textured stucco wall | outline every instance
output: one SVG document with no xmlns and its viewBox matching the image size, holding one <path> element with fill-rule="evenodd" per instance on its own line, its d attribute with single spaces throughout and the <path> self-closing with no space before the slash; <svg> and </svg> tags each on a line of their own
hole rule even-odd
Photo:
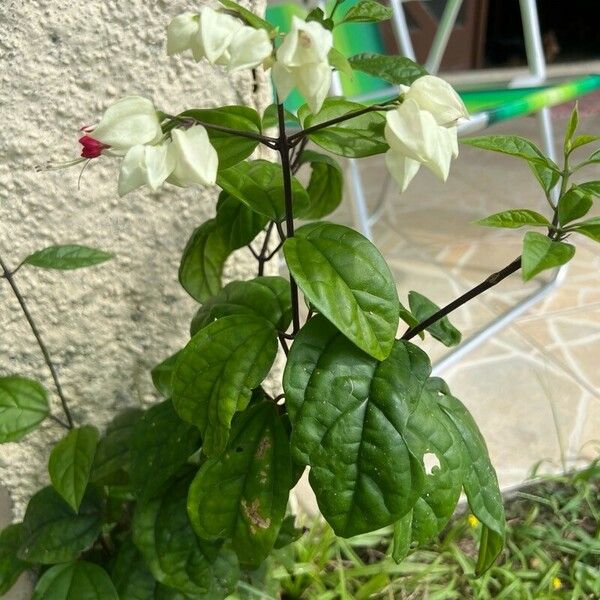
<svg viewBox="0 0 600 600">
<path fill-rule="evenodd" d="M 255 94 L 249 72 L 228 77 L 221 68 L 179 57 L 170 60 L 165 53 L 165 27 L 172 16 L 199 6 L 191 1 L 129 0 L 3 0 L 0 4 L 0 255 L 12 266 L 31 251 L 53 243 L 82 243 L 116 252 L 116 260 L 91 269 L 61 273 L 23 268 L 17 278 L 52 354 L 77 421 L 103 425 L 118 408 L 155 400 L 148 369 L 183 344 L 194 303 L 177 284 L 177 269 L 181 252 L 193 228 L 214 213 L 215 190 L 198 188 L 183 191 L 169 186 L 155 195 L 144 189 L 119 199 L 116 192 L 117 160 L 107 158 L 96 159 L 86 170 L 77 189 L 78 169 L 34 173 L 33 166 L 48 160 L 58 161 L 78 155 L 78 127 L 97 121 L 106 106 L 123 95 L 134 93 L 152 98 L 157 107 L 173 113 L 189 107 L 244 103 L 262 109 L 270 100 L 270 90 L 262 74 Z M 22 443 L 0 445 L 0 482 L 12 495 L 15 519 L 20 517 L 29 494 L 44 481 L 49 444 L 64 432 L 48 420 Z M 51 393 L 53 411 L 59 412 L 58 402 L 38 349 L 6 282 L 0 281 L 0 374 L 16 373 L 39 379 Z M 230 260 L 229 272 L 245 272 L 250 266 L 250 254 L 245 250 Z M 253 0 L 245 5 L 259 12 L 264 9 L 263 0 Z"/>
</svg>

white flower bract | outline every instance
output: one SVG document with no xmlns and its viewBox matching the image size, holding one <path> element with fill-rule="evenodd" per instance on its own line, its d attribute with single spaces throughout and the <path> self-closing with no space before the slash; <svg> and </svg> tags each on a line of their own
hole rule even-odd
<svg viewBox="0 0 600 600">
<path fill-rule="evenodd" d="M 218 156 L 210 141 L 205 128 L 200 125 L 196 125 L 186 130 L 176 129 L 172 131 L 172 143 L 170 149 L 174 157 L 175 167 L 168 181 L 181 186 L 193 185 L 192 184 L 210 185 L 215 184 L 218 166 Z"/>
</svg>

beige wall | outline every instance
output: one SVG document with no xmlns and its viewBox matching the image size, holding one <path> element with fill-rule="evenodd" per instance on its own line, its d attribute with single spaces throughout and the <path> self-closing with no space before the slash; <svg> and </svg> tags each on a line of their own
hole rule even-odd
<svg viewBox="0 0 600 600">
<path fill-rule="evenodd" d="M 60 161 L 78 155 L 78 128 L 96 121 L 105 107 L 120 96 L 133 93 L 151 97 L 158 107 L 173 113 L 188 107 L 240 103 L 263 107 L 270 102 L 270 91 L 262 76 L 258 94 L 253 94 L 249 73 L 228 77 L 220 68 L 182 58 L 169 59 L 165 52 L 165 27 L 171 16 L 199 7 L 199 2 L 148 0 L 3 0 L 0 4 L 0 255 L 12 266 L 31 251 L 55 243 L 81 243 L 116 252 L 116 260 L 92 269 L 61 273 L 23 268 L 17 278 L 57 365 L 76 420 L 103 425 L 117 409 L 155 399 L 148 369 L 183 344 L 194 303 L 177 284 L 177 269 L 181 252 L 194 226 L 213 214 L 215 190 L 168 188 L 156 194 L 140 190 L 120 199 L 116 192 L 117 161 L 103 157 L 90 164 L 77 187 L 79 169 L 35 173 L 34 166 L 47 160 Z M 0 482 L 12 495 L 15 519 L 20 517 L 29 494 L 44 481 L 49 444 L 64 433 L 49 421 L 22 443 L 0 445 Z M 60 412 L 42 357 L 6 283 L 0 280 L 0 374 L 16 373 L 39 379 L 51 393 L 53 411 Z M 240 272 L 250 267 L 246 250 L 232 261 L 232 268 Z M 247 7 L 263 10 L 263 0 L 253 0 Z"/>
</svg>

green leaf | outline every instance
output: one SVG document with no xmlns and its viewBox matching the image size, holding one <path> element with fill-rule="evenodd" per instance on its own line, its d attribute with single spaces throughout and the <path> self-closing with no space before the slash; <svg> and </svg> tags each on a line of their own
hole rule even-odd
<svg viewBox="0 0 600 600">
<path fill-rule="evenodd" d="M 600 217 L 595 217 L 576 224 L 574 230 L 579 233 L 584 235 L 597 242 L 600 242 Z"/>
<path fill-rule="evenodd" d="M 267 224 L 268 218 L 249 209 L 246 205 L 236 198 L 223 192 L 220 196 L 217 208 L 216 223 L 223 233 L 227 247 L 231 250 L 239 249 L 247 245 L 254 240 L 257 235 L 262 231 Z"/>
<path fill-rule="evenodd" d="M 328 61 L 331 66 L 335 69 L 349 77 L 353 77 L 353 71 L 351 66 L 347 58 L 333 46 L 328 53 Z"/>
<path fill-rule="evenodd" d="M 558 215 L 560 224 L 564 226 L 569 223 L 586 215 L 592 207 L 593 203 L 591 196 L 577 186 L 570 188 L 559 200 L 558 205 Z"/>
<path fill-rule="evenodd" d="M 339 24 L 350 22 L 380 22 L 390 19 L 393 13 L 390 8 L 374 0 L 360 0 L 348 10 Z"/>
<path fill-rule="evenodd" d="M 141 555 L 131 540 L 128 537 L 121 547 L 115 560 L 111 570 L 111 578 L 117 591 L 120 600 L 155 600 L 155 595 L 157 583 L 149 570 L 146 566 Z"/>
<path fill-rule="evenodd" d="M 338 535 L 346 537 L 370 531 L 394 523 L 412 507 L 421 491 L 424 476 L 421 462 L 408 448 L 404 435 L 406 423 L 416 405 L 430 370 L 430 364 L 425 354 L 410 343 L 397 342 L 387 360 L 379 362 L 361 351 L 340 334 L 332 335 L 331 327 L 321 315 L 311 319 L 298 334 L 288 358 L 284 388 L 287 399 L 304 391 L 302 400 L 297 402 L 292 425 L 292 452 L 298 461 L 311 465 L 310 482 L 323 515 Z M 307 365 L 306 359 L 312 353 L 313 365 Z M 295 364 L 297 356 L 305 359 L 299 364 Z M 305 343 L 312 347 L 303 350 Z M 303 365 L 309 373 L 302 373 Z"/>
<path fill-rule="evenodd" d="M 286 331 L 292 319 L 290 284 L 286 279 L 278 276 L 260 276 L 250 281 L 234 281 L 225 286 L 221 291 L 203 304 L 194 317 L 191 326 L 191 336 L 195 335 L 200 330 L 215 320 L 226 316 L 246 314 L 261 317 L 270 322 L 279 331 Z"/>
<path fill-rule="evenodd" d="M 583 134 L 576 137 L 572 140 L 570 151 L 574 151 L 575 149 L 593 142 L 600 140 L 600 136 Z"/>
<path fill-rule="evenodd" d="M 489 227 L 508 228 L 513 229 L 528 225 L 535 226 L 550 227 L 551 223 L 548 219 L 539 213 L 528 209 L 513 209 L 505 211 L 499 212 L 475 222 L 480 225 Z"/>
<path fill-rule="evenodd" d="M 565 130 L 564 140 L 563 147 L 566 154 L 570 152 L 572 148 L 572 144 L 571 141 L 574 135 L 578 125 L 579 120 L 578 113 L 578 107 L 576 102 L 575 104 Z"/>
<path fill-rule="evenodd" d="M 394 524 L 393 533 L 393 537 L 391 555 L 394 560 L 398 563 L 402 562 L 410 552 L 412 537 L 412 525 L 413 511 L 410 510 Z"/>
<path fill-rule="evenodd" d="M 21 543 L 22 527 L 22 523 L 10 525 L 0 532 L 0 596 L 6 594 L 13 586 L 21 574 L 30 567 L 28 564 L 18 558 L 17 553 L 19 547 Z"/>
<path fill-rule="evenodd" d="M 75 560 L 81 552 L 90 548 L 101 532 L 102 511 L 103 507 L 102 499 L 97 489 L 91 486 L 87 489 L 77 514 L 52 487 L 43 488 L 34 495 L 29 502 L 23 522 L 22 541 L 18 553 L 20 559 L 35 563 L 50 564 Z"/>
<path fill-rule="evenodd" d="M 220 453 L 226 446 L 231 420 L 236 412 L 244 410 L 250 401 L 252 390 L 258 386 L 268 374 L 277 354 L 277 336 L 272 324 L 264 319 L 250 315 L 230 315 L 215 321 L 199 331 L 181 352 L 173 377 L 173 405 L 182 419 L 197 426 L 202 434 L 204 452 L 208 457 Z"/>
<path fill-rule="evenodd" d="M 505 519 L 502 499 L 495 471 L 492 467 L 484 440 L 475 422 L 469 412 L 459 400 L 448 394 L 438 392 L 438 401 L 441 407 L 451 420 L 460 436 L 467 461 L 465 467 L 463 485 L 471 511 L 483 525 L 482 538 L 476 570 L 477 574 L 481 574 L 491 566 L 501 551 L 504 544 L 505 532 Z"/>
<path fill-rule="evenodd" d="M 114 258 L 114 254 L 88 247 L 79 245 L 55 245 L 33 253 L 24 260 L 24 263 L 41 268 L 65 270 L 69 270 L 93 266 L 107 261 Z"/>
<path fill-rule="evenodd" d="M 47 394 L 44 388 L 36 381 L 16 376 L 0 377 L 0 443 L 13 442 L 18 441 L 38 426 L 49 414 Z"/>
<path fill-rule="evenodd" d="M 570 261 L 575 253 L 575 247 L 570 244 L 551 240 L 545 235 L 535 232 L 527 232 L 524 238 L 522 260 L 522 272 L 523 280 L 527 281 L 544 270 L 560 266 Z"/>
<path fill-rule="evenodd" d="M 323 9 L 319 7 L 315 7 L 308 13 L 305 19 L 306 22 L 310 22 L 313 21 L 317 22 L 330 31 L 332 31 L 334 27 L 334 21 L 330 18 L 326 18 Z"/>
<path fill-rule="evenodd" d="M 386 152 L 389 148 L 384 136 L 385 116 L 378 112 L 372 111 L 317 131 L 309 135 L 310 140 L 319 146 L 335 154 L 353 158 L 358 158 Z M 321 111 L 315 115 L 311 114 L 307 106 L 302 106 L 298 112 L 305 128 L 320 124 L 335 118 L 363 109 L 364 105 L 336 98 L 327 98 L 324 102 Z"/>
<path fill-rule="evenodd" d="M 592 153 L 585 162 L 587 164 L 592 164 L 598 162 L 600 162 L 600 149 Z"/>
<path fill-rule="evenodd" d="M 249 408 L 236 418 L 225 453 L 219 457 L 207 460 L 201 467 L 190 488 L 188 500 L 188 513 L 193 526 L 200 538 L 211 540 L 225 538 L 231 540 L 231 544 L 242 564 L 257 567 L 272 550 L 285 514 L 292 481 L 292 471 L 288 436 L 275 405 L 269 402 L 262 402 Z"/>
<path fill-rule="evenodd" d="M 55 565 L 46 571 L 39 580 L 33 593 L 32 600 L 120 600 L 117 592 L 108 574 L 99 566 L 89 562 L 80 561 Z"/>
<path fill-rule="evenodd" d="M 528 166 L 540 184 L 543 190 L 548 194 L 556 185 L 560 177 L 560 173 L 553 169 L 541 163 L 533 162 L 529 161 Z"/>
<path fill-rule="evenodd" d="M 165 398 L 170 398 L 172 393 L 172 388 L 171 384 L 173 372 L 180 352 L 177 352 L 170 356 L 152 369 L 151 374 L 152 380 L 155 387 Z"/>
<path fill-rule="evenodd" d="M 232 592 L 237 582 L 239 573 L 235 554 L 230 550 L 221 548 L 219 544 L 202 541 L 196 536 L 189 521 L 186 508 L 188 488 L 190 481 L 186 475 L 170 486 L 163 496 L 138 504 L 134 514 L 132 529 L 134 542 L 155 579 L 165 585 L 197 598 L 212 600 L 222 599 Z"/>
<path fill-rule="evenodd" d="M 460 343 L 462 337 L 460 331 L 453 326 L 447 317 L 443 317 L 425 329 L 432 336 L 446 346 L 451 347 Z M 409 304 L 411 312 L 417 319 L 421 323 L 440 310 L 439 306 L 434 303 L 423 295 L 415 291 L 409 291 Z"/>
<path fill-rule="evenodd" d="M 200 302 L 217 293 L 221 288 L 221 279 L 224 265 L 230 253 L 228 245 L 222 230 L 218 225 L 215 219 L 210 219 L 195 229 L 184 250 L 179 270 L 179 280 L 183 288 L 195 299 Z"/>
<path fill-rule="evenodd" d="M 193 109 L 182 112 L 177 116 L 182 118 L 191 117 L 202 123 L 210 124 L 248 133 L 260 134 L 261 128 L 261 119 L 257 112 L 251 107 L 234 105 L 211 109 Z M 218 155 L 219 161 L 219 170 L 230 168 L 250 156 L 258 145 L 259 141 L 206 127 L 208 136 Z"/>
<path fill-rule="evenodd" d="M 310 163 L 312 171 L 307 189 L 310 201 L 310 208 L 304 217 L 308 219 L 319 219 L 333 212 L 341 203 L 343 191 L 343 173 L 339 164 L 330 156 L 310 150 L 304 150 L 300 157 L 300 164 Z"/>
<path fill-rule="evenodd" d="M 360 348 L 376 358 L 383 359 L 388 356 L 394 341 L 399 319 L 399 301 L 393 277 L 385 261 L 375 246 L 363 236 L 350 228 L 326 222 L 319 222 L 303 226 L 297 230 L 295 237 L 287 239 L 283 247 L 286 260 L 291 273 L 307 299 L 345 335 Z"/>
<path fill-rule="evenodd" d="M 181 420 L 175 411 L 169 399 L 148 409 L 134 427 L 130 445 L 131 477 L 134 490 L 138 498 L 150 497 L 160 489 L 187 461 L 191 455 L 199 449 L 201 443 L 200 432 L 193 426 Z"/>
<path fill-rule="evenodd" d="M 143 413 L 140 409 L 129 408 L 116 415 L 108 426 L 104 435 L 98 442 L 91 474 L 91 481 L 105 484 L 112 483 L 117 475 L 117 482 L 122 480 L 121 474 L 130 472 L 130 458 L 129 445 L 134 426 Z"/>
<path fill-rule="evenodd" d="M 285 217 L 285 204 L 282 169 L 280 165 L 263 159 L 243 162 L 218 174 L 217 184 L 228 193 L 244 203 L 252 210 L 274 221 L 282 221 Z M 303 218 L 309 204 L 308 194 L 297 179 L 292 177 L 292 190 L 294 206 L 294 215 L 298 218 Z"/>
<path fill-rule="evenodd" d="M 266 130 L 274 127 L 278 127 L 278 109 L 277 104 L 271 104 L 264 111 L 262 119 L 262 128 L 263 132 Z M 286 123 L 290 123 L 295 125 L 299 125 L 299 120 L 294 114 L 289 111 L 284 109 L 284 114 Z"/>
<path fill-rule="evenodd" d="M 48 470 L 53 487 L 72 508 L 77 513 L 89 481 L 98 442 L 99 434 L 96 428 L 88 425 L 70 431 L 55 445 L 50 454 L 48 466 Z"/>
<path fill-rule="evenodd" d="M 295 523 L 297 518 L 293 515 L 287 515 L 284 519 L 281 525 L 278 536 L 273 547 L 276 549 L 281 549 L 296 541 L 303 535 L 303 529 L 297 529 Z"/>
<path fill-rule="evenodd" d="M 429 73 L 425 68 L 406 57 L 385 55 L 370 53 L 363 53 L 351 57 L 349 61 L 353 69 L 363 72 L 369 75 L 383 79 L 395 85 L 405 85 L 409 86 L 417 79 Z"/>
<path fill-rule="evenodd" d="M 589 181 L 584 183 L 578 184 L 577 188 L 587 194 L 589 194 L 596 197 L 600 197 L 600 181 Z"/>
<path fill-rule="evenodd" d="M 274 26 L 239 4 L 231 0 L 219 0 L 224 7 L 238 14 L 244 22 L 252 27 L 259 29 L 266 29 L 272 38 L 277 32 L 277 28 Z"/>
<path fill-rule="evenodd" d="M 520 136 L 510 135 L 489 135 L 484 136 L 465 138 L 461 140 L 462 143 L 482 149 L 501 153 L 526 160 L 528 162 L 541 165 L 556 172 L 561 172 L 556 164 L 548 158 L 544 156 L 540 149 L 529 140 Z"/>
</svg>

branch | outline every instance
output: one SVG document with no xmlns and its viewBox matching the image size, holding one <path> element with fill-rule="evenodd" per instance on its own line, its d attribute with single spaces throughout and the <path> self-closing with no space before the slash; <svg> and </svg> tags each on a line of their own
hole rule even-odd
<svg viewBox="0 0 600 600">
<path fill-rule="evenodd" d="M 55 385 L 56 390 L 61 402 L 64 413 L 67 420 L 66 424 L 56 417 L 50 417 L 65 427 L 71 429 L 75 426 L 55 368 L 45 344 L 20 291 L 13 277 L 14 273 L 9 270 L 0 257 L 0 266 L 3 271 L 2 276 L 7 280 L 17 299 L 26 318 L 43 355 L 46 364 L 50 372 Z"/>
<path fill-rule="evenodd" d="M 425 330 L 436 322 L 461 306 L 487 290 L 496 285 L 509 276 L 517 271 L 521 268 L 521 257 L 519 256 L 503 269 L 491 275 L 484 281 L 467 292 L 432 315 L 416 326 L 407 330 L 401 337 L 402 340 L 409 340 Z"/>
</svg>

